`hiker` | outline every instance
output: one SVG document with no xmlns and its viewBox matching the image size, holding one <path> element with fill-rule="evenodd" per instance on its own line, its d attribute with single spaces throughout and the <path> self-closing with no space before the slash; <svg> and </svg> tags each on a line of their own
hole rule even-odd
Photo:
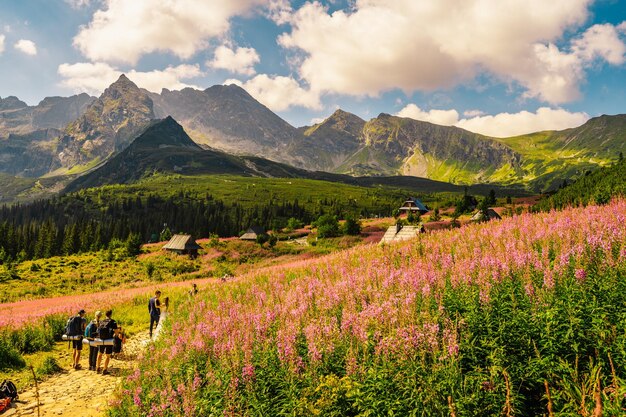
<svg viewBox="0 0 626 417">
<path fill-rule="evenodd" d="M 193 283 L 191 288 L 188 293 L 190 297 L 191 297 L 195 296 L 198 292 L 197 284 L 195 283 Z"/>
<path fill-rule="evenodd" d="M 66 325 L 66 334 L 71 340 L 73 351 L 73 368 L 77 370 L 81 369 L 80 358 L 83 346 L 82 337 L 86 327 L 85 310 L 81 309 L 77 314 L 69 319 Z"/>
<path fill-rule="evenodd" d="M 155 339 L 158 338 L 159 335 L 166 320 L 168 314 L 169 306 L 169 297 L 165 297 L 162 304 L 161 309 L 160 319 L 159 320 L 154 333 Z"/>
<path fill-rule="evenodd" d="M 114 336 L 113 354 L 112 355 L 113 358 L 117 359 L 119 354 L 121 354 L 123 343 L 125 343 L 126 339 L 126 337 L 124 329 L 120 326 L 119 325 L 118 330 L 118 331 Z"/>
<path fill-rule="evenodd" d="M 84 336 L 91 342 L 95 340 L 100 322 L 100 319 L 102 315 L 102 311 L 96 311 L 94 319 L 87 325 Z M 89 345 L 89 371 L 96 371 L 96 364 L 99 350 L 97 346 L 92 346 L 92 342 Z"/>
<path fill-rule="evenodd" d="M 158 324 L 160 318 L 161 308 L 161 303 L 159 299 L 161 294 L 161 290 L 157 290 L 154 297 L 150 298 L 148 306 L 150 317 L 150 322 L 149 335 L 152 339 L 153 326 Z"/>
<path fill-rule="evenodd" d="M 107 310 L 105 314 L 106 318 L 99 323 L 98 330 L 98 337 L 104 341 L 112 339 L 119 331 L 116 321 L 111 318 L 112 314 L 112 310 Z M 97 360 L 96 369 L 97 373 L 102 373 L 102 375 L 109 375 L 108 367 L 111 355 L 113 351 L 113 344 L 109 345 L 103 345 L 99 346 L 99 352 Z M 102 356 L 105 356 L 104 366 L 101 368 Z"/>
</svg>

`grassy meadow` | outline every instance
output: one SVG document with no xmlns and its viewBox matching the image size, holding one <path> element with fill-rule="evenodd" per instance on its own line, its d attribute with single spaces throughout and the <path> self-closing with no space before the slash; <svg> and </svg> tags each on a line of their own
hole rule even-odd
<svg viewBox="0 0 626 417">
<path fill-rule="evenodd" d="M 136 372 L 127 379 L 109 416 L 264 416 L 369 416 L 390 415 L 405 416 L 622 415 L 625 408 L 626 364 L 626 200 L 616 200 L 609 204 L 540 214 L 525 214 L 486 224 L 469 225 L 456 230 L 428 234 L 408 243 L 360 247 L 290 265 L 258 270 L 206 291 L 199 301 L 178 310 L 165 337 L 152 348 Z"/>
</svg>

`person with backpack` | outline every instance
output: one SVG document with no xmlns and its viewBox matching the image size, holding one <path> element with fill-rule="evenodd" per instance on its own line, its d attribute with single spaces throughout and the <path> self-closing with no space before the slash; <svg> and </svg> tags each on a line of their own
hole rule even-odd
<svg viewBox="0 0 626 417">
<path fill-rule="evenodd" d="M 90 341 L 89 356 L 89 371 L 96 371 L 96 366 L 98 354 L 99 351 L 98 346 L 92 346 L 92 342 L 95 340 L 100 322 L 100 319 L 102 315 L 102 311 L 96 311 L 95 317 L 87 326 L 85 330 L 84 336 Z"/>
<path fill-rule="evenodd" d="M 149 333 L 150 339 L 152 339 L 153 327 L 159 323 L 161 311 L 161 304 L 159 299 L 162 291 L 157 290 L 154 297 L 150 298 L 148 305 L 148 308 L 150 316 L 150 324 Z"/>
<path fill-rule="evenodd" d="M 98 334 L 99 338 L 106 342 L 107 340 L 111 340 L 111 343 L 99 346 L 99 353 L 97 359 L 97 372 L 103 375 L 109 375 L 108 367 L 111 355 L 113 351 L 113 339 L 119 331 L 116 321 L 111 318 L 112 314 L 112 310 L 107 310 L 105 313 L 106 318 L 99 323 L 98 330 Z M 101 366 L 103 355 L 105 357 L 103 369 Z"/>
<path fill-rule="evenodd" d="M 81 309 L 76 316 L 71 317 L 67 322 L 65 332 L 72 344 L 73 350 L 73 368 L 77 370 L 81 369 L 80 358 L 83 346 L 82 338 L 86 327 L 85 310 Z"/>
</svg>

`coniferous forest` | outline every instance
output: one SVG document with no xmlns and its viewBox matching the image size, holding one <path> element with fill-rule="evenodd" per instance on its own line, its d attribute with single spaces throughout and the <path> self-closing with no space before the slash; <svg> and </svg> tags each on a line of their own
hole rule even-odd
<svg viewBox="0 0 626 417">
<path fill-rule="evenodd" d="M 161 231 L 190 234 L 197 238 L 216 234 L 220 236 L 235 236 L 255 224 L 271 230 L 286 226 L 288 219 L 293 218 L 308 223 L 325 213 L 342 216 L 349 215 L 367 215 L 367 209 L 357 207 L 346 207 L 345 202 L 334 199 L 325 199 L 314 202 L 284 201 L 265 200 L 253 205 L 244 206 L 235 202 L 225 203 L 207 194 L 202 197 L 181 193 L 165 197 L 154 194 L 141 198 L 126 197 L 99 201 L 89 194 L 72 194 L 53 199 L 41 200 L 25 205 L 4 206 L 0 207 L 0 262 L 41 258 L 105 249 L 112 243 L 117 244 L 121 241 L 139 244 L 162 238 Z M 390 214 L 394 207 L 391 203 L 384 201 L 376 212 Z"/>
</svg>

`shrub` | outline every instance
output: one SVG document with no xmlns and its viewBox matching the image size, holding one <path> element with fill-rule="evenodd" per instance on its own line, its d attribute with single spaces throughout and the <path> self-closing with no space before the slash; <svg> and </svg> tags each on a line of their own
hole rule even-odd
<svg viewBox="0 0 626 417">
<path fill-rule="evenodd" d="M 47 355 L 44 359 L 40 366 L 37 367 L 35 371 L 38 376 L 42 376 L 51 375 L 58 372 L 62 369 L 58 363 L 55 357 L 51 355 Z"/>
<path fill-rule="evenodd" d="M 21 368 L 25 366 L 26 364 L 24 360 L 18 350 L 13 347 L 10 343 L 10 339 L 6 333 L 2 332 L 0 335 L 0 370 Z"/>
<path fill-rule="evenodd" d="M 334 237 L 339 236 L 339 224 L 336 216 L 334 216 L 327 214 L 319 217 L 313 225 L 317 227 L 317 231 L 318 237 L 323 238 Z"/>
<path fill-rule="evenodd" d="M 350 218 L 347 218 L 342 228 L 343 233 L 347 235 L 359 235 L 361 232 L 361 222 L 356 219 L 352 217 L 348 217 Z"/>
</svg>

